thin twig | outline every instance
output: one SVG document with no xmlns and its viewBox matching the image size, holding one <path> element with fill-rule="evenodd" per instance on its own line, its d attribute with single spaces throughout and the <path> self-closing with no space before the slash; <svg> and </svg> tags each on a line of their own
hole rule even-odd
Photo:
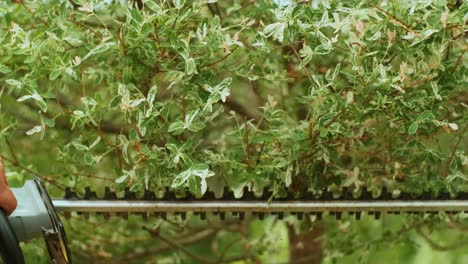
<svg viewBox="0 0 468 264">
<path fill-rule="evenodd" d="M 465 48 L 458 58 L 454 66 L 451 71 L 452 76 L 455 72 L 458 66 L 460 65 L 462 58 L 466 51 L 466 50 Z"/>
<path fill-rule="evenodd" d="M 17 156 L 13 150 L 12 146 L 9 140 L 6 138 L 5 140 L 12 156 L 16 164 L 20 164 L 19 163 Z"/>
<path fill-rule="evenodd" d="M 374 7 L 380 11 L 384 13 L 393 20 L 399 23 L 406 31 L 414 33 L 415 32 L 408 24 L 397 18 L 397 17 L 390 13 L 380 7 L 376 5 Z"/>
<path fill-rule="evenodd" d="M 439 251 L 445 251 L 454 250 L 468 245 L 468 240 L 465 239 L 464 241 L 457 241 L 457 242 L 453 244 L 448 246 L 439 244 L 433 240 L 425 233 L 424 232 L 421 227 L 420 227 L 416 229 L 417 233 L 430 245 L 432 249 Z"/>
<path fill-rule="evenodd" d="M 463 139 L 465 133 L 468 126 L 466 124 L 463 130 L 462 130 L 459 138 L 455 144 L 452 150 L 450 158 L 448 160 L 446 165 L 445 176 L 446 178 L 448 175 L 450 170 L 450 166 L 454 158 L 459 145 L 460 144 L 462 139 Z"/>
</svg>

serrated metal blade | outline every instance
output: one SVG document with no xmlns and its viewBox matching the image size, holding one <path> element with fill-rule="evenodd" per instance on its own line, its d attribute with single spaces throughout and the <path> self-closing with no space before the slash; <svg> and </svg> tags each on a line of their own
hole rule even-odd
<svg viewBox="0 0 468 264">
<path fill-rule="evenodd" d="M 453 212 L 468 212 L 468 200 L 409 200 L 367 201 L 354 200 L 346 201 L 339 200 L 323 201 L 305 201 L 299 200 L 283 201 L 259 201 L 251 200 L 247 201 L 239 200 L 225 201 L 209 200 L 158 200 L 154 201 L 134 200 L 78 200 L 54 199 L 53 203 L 57 211 L 62 212 L 99 213 L 180 213 L 184 212 L 205 213 L 246 212 L 253 213 L 305 213 L 328 212 L 347 212 L 351 213 L 358 212 L 432 212 L 436 211 Z"/>
</svg>

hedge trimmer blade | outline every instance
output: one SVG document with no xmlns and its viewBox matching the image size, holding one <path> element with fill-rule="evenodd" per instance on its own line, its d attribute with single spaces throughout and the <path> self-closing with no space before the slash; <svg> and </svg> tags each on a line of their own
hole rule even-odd
<svg viewBox="0 0 468 264">
<path fill-rule="evenodd" d="M 385 191 L 378 197 L 372 197 L 371 192 L 363 191 L 359 197 L 354 197 L 352 192 L 345 190 L 340 197 L 334 197 L 332 193 L 324 192 L 320 195 L 314 195 L 310 193 L 303 194 L 296 197 L 288 197 L 276 198 L 266 191 L 259 197 L 246 190 L 241 198 L 235 198 L 233 193 L 225 190 L 224 195 L 219 198 L 215 198 L 213 193 L 209 193 L 200 199 L 186 193 L 184 197 L 177 197 L 175 193 L 166 192 L 164 196 L 159 198 L 147 190 L 140 199 L 135 193 L 126 190 L 123 197 L 118 197 L 116 193 L 112 192 L 107 188 L 104 197 L 98 198 L 95 192 L 91 192 L 87 187 L 84 197 L 79 197 L 68 189 L 65 199 L 57 199 L 53 201 L 55 208 L 61 212 L 96 213 L 125 215 L 131 213 L 165 216 L 169 214 L 181 215 L 185 217 L 188 212 L 199 214 L 201 218 L 205 218 L 207 213 L 217 214 L 224 219 L 226 212 L 242 217 L 246 214 L 257 215 L 260 219 L 266 214 L 274 214 L 281 218 L 286 214 L 292 214 L 300 217 L 304 214 L 313 214 L 319 217 L 324 213 L 334 214 L 339 219 L 343 213 L 354 214 L 358 219 L 362 213 L 373 214 L 377 219 L 383 213 L 433 213 L 442 212 L 451 213 L 468 212 L 468 193 L 460 193 L 454 197 L 447 193 L 443 193 L 433 197 L 427 193 L 417 196 L 407 193 L 401 193 L 398 197 L 394 197 Z"/>
</svg>

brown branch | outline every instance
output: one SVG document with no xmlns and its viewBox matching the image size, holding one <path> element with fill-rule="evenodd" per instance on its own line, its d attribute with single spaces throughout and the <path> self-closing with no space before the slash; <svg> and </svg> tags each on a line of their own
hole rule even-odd
<svg viewBox="0 0 468 264">
<path fill-rule="evenodd" d="M 385 242 L 390 242 L 394 239 L 401 239 L 401 236 L 425 224 L 430 220 L 426 219 L 424 220 L 415 222 L 409 225 L 403 227 L 397 231 L 387 235 L 384 235 L 378 238 L 371 240 L 366 241 L 358 244 L 355 244 L 344 251 L 345 254 L 350 254 L 360 249 L 360 248 L 378 244 L 378 243 Z"/>
<path fill-rule="evenodd" d="M 98 127 L 92 124 L 90 126 L 96 130 L 101 129 L 103 132 L 111 134 L 121 134 L 128 135 L 129 131 L 128 127 L 122 127 L 107 121 L 101 121 Z M 72 129 L 71 124 L 65 120 L 57 118 L 52 114 L 48 112 L 43 112 L 44 116 L 50 119 L 54 119 L 56 122 L 56 127 L 71 131 Z M 59 107 L 63 106 L 67 108 L 71 111 L 72 106 L 71 102 L 67 98 L 62 95 L 58 95 L 56 103 L 60 106 Z M 15 116 L 19 117 L 25 121 L 34 123 L 37 121 L 26 117 L 18 115 L 18 111 L 13 110 L 8 112 L 15 115 Z M 41 110 L 32 102 L 26 102 L 24 105 L 34 112 L 37 112 Z"/>
<path fill-rule="evenodd" d="M 392 14 L 391 14 L 385 10 L 380 7 L 376 5 L 374 7 L 380 11 L 384 13 L 393 20 L 399 23 L 406 31 L 414 33 L 415 32 L 409 25 L 398 18 Z"/>
<path fill-rule="evenodd" d="M 228 97 L 225 103 L 226 107 L 240 115 L 240 116 L 245 117 L 249 120 L 258 120 L 259 117 L 257 115 L 253 115 L 246 107 L 238 102 Z"/>
<path fill-rule="evenodd" d="M 218 3 L 214 2 L 216 3 L 207 3 L 207 5 L 210 11 L 213 16 L 213 17 L 217 16 L 219 17 L 221 26 L 223 26 L 222 20 L 221 13 L 219 9 Z"/>
<path fill-rule="evenodd" d="M 23 1 L 20 1 L 19 4 L 29 13 L 30 13 L 33 18 L 35 17 L 35 13 L 28 7 L 27 7 Z M 45 25 L 45 26 L 49 26 L 49 25 L 46 21 L 39 17 L 38 16 L 39 21 Z"/>
<path fill-rule="evenodd" d="M 454 250 L 468 245 L 468 239 L 462 240 L 464 241 L 457 241 L 457 242 L 453 244 L 448 246 L 439 244 L 433 240 L 420 228 L 420 227 L 416 229 L 417 233 L 430 245 L 432 249 L 439 251 L 445 251 Z"/>
<path fill-rule="evenodd" d="M 65 190 L 65 186 L 62 185 L 57 182 L 50 177 L 44 176 L 33 170 L 25 166 L 24 166 L 18 162 L 5 156 L 0 154 L 0 157 L 4 160 L 8 162 L 13 166 L 21 169 L 33 175 L 34 176 L 36 176 L 49 183 L 50 183 L 60 189 Z"/>
<path fill-rule="evenodd" d="M 12 146 L 10 142 L 6 137 L 5 140 L 12 156 L 15 162 L 15 163 L 19 164 L 19 161 L 16 154 L 13 150 Z"/>
<path fill-rule="evenodd" d="M 157 254 L 176 249 L 182 248 L 185 246 L 191 245 L 197 243 L 206 239 L 213 236 L 216 232 L 216 230 L 210 229 L 206 229 L 194 234 L 192 234 L 177 241 L 173 242 L 168 239 L 154 233 L 154 235 L 158 237 L 162 240 L 166 242 L 167 240 L 171 242 L 164 245 L 158 245 L 149 248 L 142 252 L 130 253 L 123 257 L 117 260 L 119 264 L 120 263 L 128 263 L 128 261 L 132 261 L 143 258 L 156 255 Z"/>
<path fill-rule="evenodd" d="M 463 139 L 465 133 L 468 126 L 466 124 L 465 126 L 461 132 L 459 139 L 458 139 L 453 148 L 452 151 L 451 155 L 448 161 L 447 161 L 445 173 L 445 177 L 447 177 L 449 173 L 450 169 L 450 166 L 454 158 L 459 145 L 460 144 L 462 139 Z"/>
<path fill-rule="evenodd" d="M 404 90 L 418 86 L 426 82 L 431 80 L 437 76 L 437 74 L 431 74 L 427 76 L 420 79 L 409 84 L 404 86 L 403 89 Z"/>
<path fill-rule="evenodd" d="M 221 58 L 214 62 L 199 66 L 201 67 L 199 68 L 203 68 L 212 66 L 217 64 L 223 61 L 233 54 L 239 47 L 240 46 L 236 46 L 232 51 L 228 51 L 228 54 L 227 54 Z"/>
<path fill-rule="evenodd" d="M 455 72 L 458 66 L 460 65 L 462 58 L 466 51 L 466 50 L 465 48 L 458 58 L 454 66 L 451 71 L 452 76 Z"/>
</svg>

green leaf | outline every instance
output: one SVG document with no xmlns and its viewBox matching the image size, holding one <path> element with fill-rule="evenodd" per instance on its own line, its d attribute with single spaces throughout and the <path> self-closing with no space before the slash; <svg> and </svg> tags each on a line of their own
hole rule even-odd
<svg viewBox="0 0 468 264">
<path fill-rule="evenodd" d="M 8 67 L 2 64 L 0 64 L 0 72 L 6 74 L 12 71 L 11 70 L 9 67 Z"/>
<path fill-rule="evenodd" d="M 299 54 L 302 59 L 300 66 L 302 68 L 306 66 L 312 59 L 314 54 L 314 52 L 309 45 L 304 45 L 302 49 L 299 52 Z"/>
<path fill-rule="evenodd" d="M 187 170 L 182 172 L 175 177 L 173 181 L 171 186 L 172 188 L 176 188 L 184 184 L 192 175 L 192 170 L 190 169 Z"/>
<path fill-rule="evenodd" d="M 430 121 L 434 119 L 435 117 L 432 113 L 431 111 L 426 111 L 422 113 L 417 117 L 416 122 L 419 123 L 426 121 Z"/>
<path fill-rule="evenodd" d="M 158 89 L 156 85 L 153 85 L 150 89 L 147 96 L 147 101 L 149 105 L 152 105 L 155 99 L 156 95 Z"/>
<path fill-rule="evenodd" d="M 205 125 L 202 123 L 192 123 L 186 128 L 189 130 L 193 132 L 197 132 L 203 129 L 204 127 L 205 129 Z"/>
<path fill-rule="evenodd" d="M 179 121 L 178 121 L 171 124 L 168 129 L 168 132 L 174 134 L 174 135 L 178 135 L 182 133 L 185 129 L 185 124 L 183 122 Z"/>
<path fill-rule="evenodd" d="M 19 102 L 22 102 L 31 99 L 33 99 L 43 112 L 47 112 L 47 105 L 41 96 L 36 92 L 38 91 L 34 91 L 33 94 L 23 96 L 16 100 Z"/>
<path fill-rule="evenodd" d="M 189 76 L 190 75 L 197 73 L 196 65 L 194 59 L 192 58 L 188 58 L 186 61 L 186 72 Z"/>
<path fill-rule="evenodd" d="M 26 135 L 32 135 L 38 133 L 42 131 L 42 126 L 36 126 L 26 132 Z"/>
<path fill-rule="evenodd" d="M 418 124 L 419 123 L 415 122 L 411 124 L 408 129 L 408 134 L 410 134 L 411 135 L 416 133 L 418 129 Z"/>
<path fill-rule="evenodd" d="M 447 5 L 447 1 L 445 0 L 433 0 L 434 5 L 441 7 L 443 7 Z"/>
<path fill-rule="evenodd" d="M 263 31 L 263 34 L 267 37 L 274 36 L 272 37 L 280 42 L 282 42 L 284 38 L 284 31 L 286 28 L 286 24 L 282 22 L 278 22 L 276 23 L 270 24 L 265 27 Z"/>
<path fill-rule="evenodd" d="M 114 182 L 119 184 L 124 182 L 128 177 L 128 175 L 124 175 L 115 180 L 116 181 Z"/>
<path fill-rule="evenodd" d="M 61 72 L 60 70 L 55 70 L 51 72 L 49 76 L 49 80 L 55 80 L 60 76 Z"/>
<path fill-rule="evenodd" d="M 23 84 L 19 81 L 12 79 L 8 79 L 5 81 L 8 85 L 9 84 L 16 87 L 16 88 L 20 88 L 22 85 Z"/>
<path fill-rule="evenodd" d="M 97 46 L 88 52 L 82 59 L 82 61 L 83 61 L 89 58 L 94 55 L 105 52 L 105 51 L 109 50 L 109 48 L 116 45 L 116 43 L 114 42 L 106 42 L 108 43 L 103 43 Z"/>
<path fill-rule="evenodd" d="M 158 4 L 151 0 L 149 1 L 145 1 L 145 5 L 150 9 L 153 11 L 157 12 L 158 13 L 162 11 L 162 9 Z"/>
<path fill-rule="evenodd" d="M 110 101 L 109 106 L 111 108 L 115 108 L 119 106 L 121 101 L 122 101 L 122 97 L 119 95 L 116 96 Z"/>
<path fill-rule="evenodd" d="M 173 0 L 174 6 L 177 7 L 175 8 L 180 10 L 184 5 L 185 3 L 185 0 Z"/>
</svg>

